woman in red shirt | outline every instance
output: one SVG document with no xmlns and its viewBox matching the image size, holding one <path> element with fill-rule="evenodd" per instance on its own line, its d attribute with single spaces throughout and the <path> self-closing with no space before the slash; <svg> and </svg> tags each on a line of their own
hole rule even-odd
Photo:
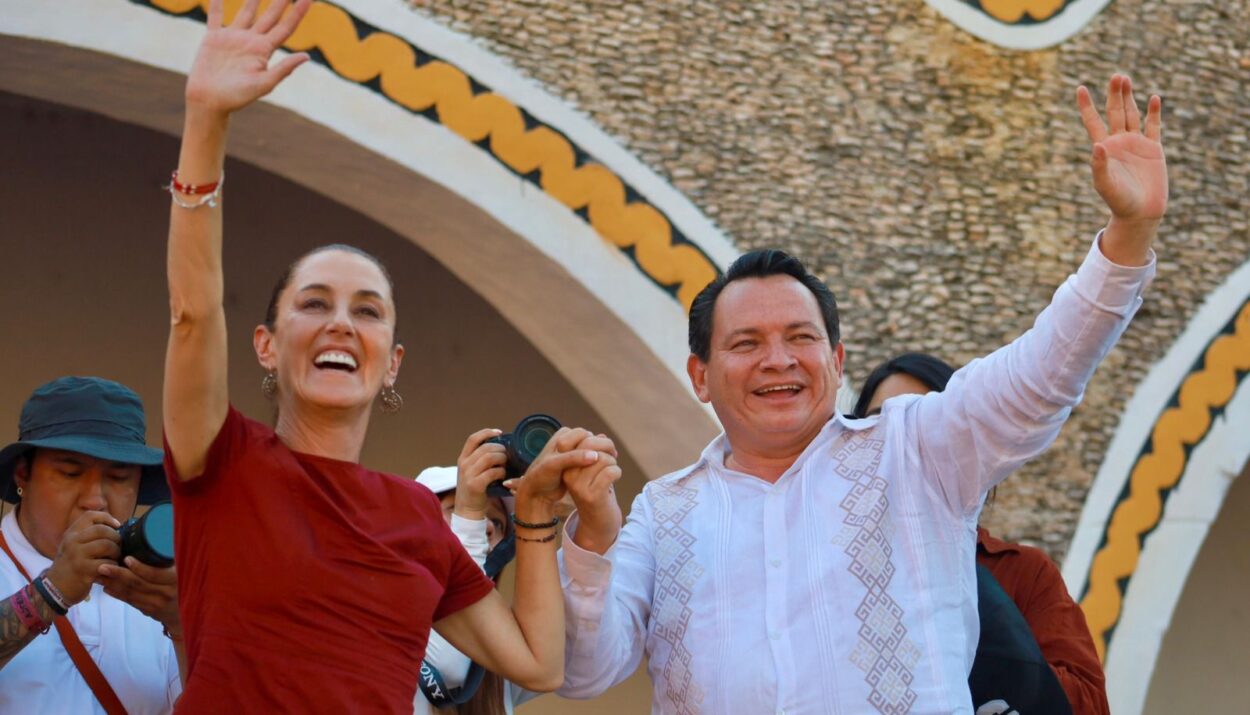
<svg viewBox="0 0 1250 715">
<path fill-rule="evenodd" d="M 353 247 L 331 245 L 298 258 L 276 287 L 264 324 L 257 327 L 252 340 L 279 415 L 274 430 L 233 410 L 227 392 L 227 340 L 223 305 L 221 184 L 229 115 L 265 95 L 309 57 L 293 54 L 269 66 L 270 58 L 306 14 L 311 0 L 274 0 L 261 12 L 257 0 L 247 0 L 229 25 L 223 26 L 221 0 L 213 0 L 208 15 L 208 29 L 187 80 L 183 142 L 172 193 L 168 270 L 172 324 L 165 371 L 164 408 L 167 466 L 176 507 L 176 546 L 189 672 L 179 712 L 410 712 L 430 626 L 473 660 L 530 690 L 553 690 L 563 681 L 563 602 L 555 558 L 555 510 L 564 469 L 616 470 L 609 444 L 583 430 L 560 430 L 517 486 L 517 568 L 515 605 L 510 609 L 447 528 L 436 496 L 410 480 L 369 470 L 358 464 L 373 404 L 380 395 L 384 407 L 398 408 L 394 386 L 405 351 L 396 341 L 391 279 L 379 261 Z"/>
</svg>

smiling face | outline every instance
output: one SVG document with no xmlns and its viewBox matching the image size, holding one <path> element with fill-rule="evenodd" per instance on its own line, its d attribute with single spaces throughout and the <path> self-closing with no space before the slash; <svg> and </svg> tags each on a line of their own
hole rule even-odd
<svg viewBox="0 0 1250 715">
<path fill-rule="evenodd" d="M 53 558 L 67 528 L 86 511 L 105 511 L 124 523 L 135 511 L 141 476 L 141 466 L 112 462 L 74 452 L 52 449 L 36 449 L 19 459 L 14 469 L 14 480 L 23 491 L 18 517 L 20 528 L 37 551 L 49 558 Z"/>
<path fill-rule="evenodd" d="M 278 300 L 272 328 L 262 325 L 255 330 L 254 343 L 261 366 L 277 374 L 280 410 L 298 415 L 310 407 L 343 410 L 367 410 L 384 385 L 395 383 L 404 348 L 394 343 L 395 310 L 389 283 L 379 266 L 367 257 L 345 250 L 331 249 L 313 253 L 298 262 Z"/>
<path fill-rule="evenodd" d="M 805 286 L 786 274 L 742 279 L 727 284 L 715 302 L 709 356 L 706 363 L 691 354 L 687 367 L 698 398 L 712 405 L 736 454 L 740 450 L 772 458 L 798 455 L 834 414 L 835 395 L 842 378 L 843 346 L 830 344 L 816 298 Z"/>
</svg>

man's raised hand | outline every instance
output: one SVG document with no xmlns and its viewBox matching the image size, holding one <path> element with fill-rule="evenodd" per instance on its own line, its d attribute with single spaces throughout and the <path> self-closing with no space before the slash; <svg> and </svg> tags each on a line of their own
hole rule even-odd
<svg viewBox="0 0 1250 715">
<path fill-rule="evenodd" d="M 1150 243 L 1166 210 L 1168 197 L 1167 167 L 1161 139 L 1161 99 L 1155 94 L 1149 99 L 1144 123 L 1133 97 L 1131 79 L 1126 75 L 1114 74 L 1108 82 L 1105 123 L 1094 105 L 1088 89 L 1082 85 L 1077 91 L 1077 103 L 1083 123 L 1092 142 L 1091 165 L 1095 189 L 1111 211 L 1112 218 L 1104 238 L 1103 251 L 1111 261 L 1127 265 L 1139 265 L 1146 262 Z"/>
</svg>

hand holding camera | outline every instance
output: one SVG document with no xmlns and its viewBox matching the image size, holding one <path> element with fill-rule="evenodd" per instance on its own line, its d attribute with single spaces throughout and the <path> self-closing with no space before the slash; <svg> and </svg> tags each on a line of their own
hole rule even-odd
<svg viewBox="0 0 1250 715">
<path fill-rule="evenodd" d="M 89 595 L 91 587 L 97 580 L 102 566 L 115 563 L 120 556 L 120 538 L 117 530 L 122 524 L 110 514 L 100 511 L 87 511 L 78 517 L 66 530 L 47 575 L 70 605 L 80 602 Z"/>
<path fill-rule="evenodd" d="M 174 567 L 174 512 L 171 502 L 161 502 L 152 506 L 143 516 L 129 520 L 118 528 L 119 555 L 117 563 L 101 565 L 99 581 L 107 594 L 127 603 L 163 624 L 173 637 L 180 637 L 180 622 L 177 604 L 177 577 Z"/>
<path fill-rule="evenodd" d="M 484 429 L 473 433 L 467 439 L 457 462 L 457 477 L 455 501 L 455 513 L 464 518 L 472 520 L 486 519 L 489 487 L 505 479 L 507 455 L 505 446 L 496 440 L 502 433 L 497 429 Z"/>
</svg>

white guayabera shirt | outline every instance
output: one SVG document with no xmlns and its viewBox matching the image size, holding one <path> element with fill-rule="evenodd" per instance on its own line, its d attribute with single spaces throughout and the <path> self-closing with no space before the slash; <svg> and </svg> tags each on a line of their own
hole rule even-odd
<svg viewBox="0 0 1250 715">
<path fill-rule="evenodd" d="M 1058 290 L 1031 330 L 1005 347 L 957 371 L 944 392 L 888 400 L 880 416 L 864 420 L 832 419 L 775 485 L 725 467 L 729 445 L 723 434 L 710 443 L 695 464 L 644 486 L 616 543 L 604 557 L 578 548 L 571 539 L 577 519 L 569 520 L 561 559 L 567 614 L 566 697 L 592 697 L 629 676 L 646 653 L 653 686 L 652 712 L 682 714 L 828 713 L 833 714 L 972 713 L 967 681 L 979 635 L 974 558 L 977 519 L 986 491 L 1053 441 L 1098 364 L 1127 325 L 1155 271 L 1153 254 L 1147 267 L 1115 266 L 1100 253 L 1097 240 L 1082 265 Z"/>
</svg>

